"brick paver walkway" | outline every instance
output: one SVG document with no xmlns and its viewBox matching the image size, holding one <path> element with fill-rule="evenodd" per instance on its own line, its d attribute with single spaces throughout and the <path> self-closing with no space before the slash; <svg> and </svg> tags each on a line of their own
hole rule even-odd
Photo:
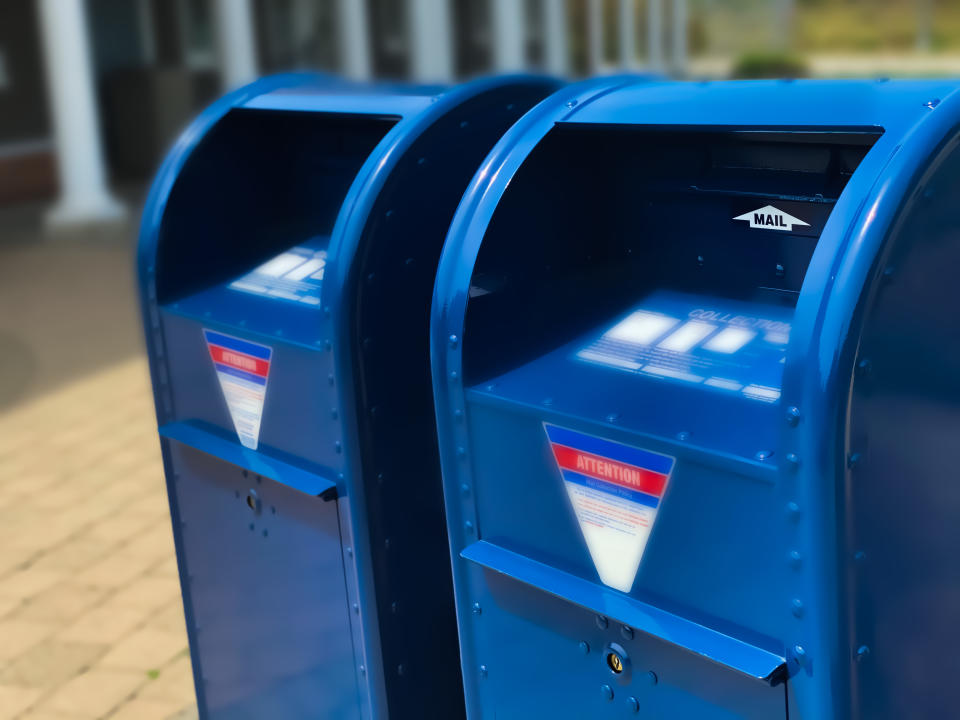
<svg viewBox="0 0 960 720">
<path fill-rule="evenodd" d="M 142 720 L 196 717 L 186 636 L 146 363 L 138 357 L 83 377 L 0 413 L 0 719 L 35 720 L 93 719 Z"/>
</svg>

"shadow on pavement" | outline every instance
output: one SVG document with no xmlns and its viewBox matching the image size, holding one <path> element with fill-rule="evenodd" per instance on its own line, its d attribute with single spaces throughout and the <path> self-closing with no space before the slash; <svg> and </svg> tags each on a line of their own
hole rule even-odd
<svg viewBox="0 0 960 720">
<path fill-rule="evenodd" d="M 95 226 L 51 232 L 44 228 L 42 207 L 0 208 L 0 412 L 24 400 L 44 394 L 85 375 L 143 352 L 135 286 L 134 259 L 137 226 L 140 210 L 140 192 L 126 202 L 130 213 L 125 221 L 104 226 Z"/>
</svg>

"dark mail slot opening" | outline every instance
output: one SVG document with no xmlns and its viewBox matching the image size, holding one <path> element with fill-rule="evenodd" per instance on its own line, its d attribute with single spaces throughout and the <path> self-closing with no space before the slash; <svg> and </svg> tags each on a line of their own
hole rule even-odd
<svg viewBox="0 0 960 720">
<path fill-rule="evenodd" d="M 342 203 L 362 164 L 399 118 L 386 116 L 232 109 L 196 146 L 173 187 L 160 231 L 157 260 L 157 299 L 162 305 L 241 277 L 291 248 L 303 247 L 303 252 L 318 253 L 325 251 Z"/>
<path fill-rule="evenodd" d="M 666 346 L 671 352 L 706 342 L 727 328 L 729 318 L 745 317 L 748 330 L 785 345 L 792 313 L 809 263 L 827 218 L 853 171 L 880 135 L 879 128 L 777 130 L 734 128 L 712 129 L 557 125 L 528 157 L 505 193 L 487 229 L 472 281 L 465 328 L 464 377 L 471 384 L 484 382 L 583 336 L 585 344 L 629 318 L 632 311 L 707 323 L 690 327 Z M 660 341 L 655 317 L 640 315 L 618 333 Z M 749 335 L 731 331 L 713 343 L 722 352 L 736 347 Z M 641 361 L 622 357 L 626 370 Z"/>
</svg>

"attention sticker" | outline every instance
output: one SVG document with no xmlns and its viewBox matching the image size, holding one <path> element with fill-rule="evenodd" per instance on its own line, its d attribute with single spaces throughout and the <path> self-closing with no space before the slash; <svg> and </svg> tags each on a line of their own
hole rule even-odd
<svg viewBox="0 0 960 720">
<path fill-rule="evenodd" d="M 545 429 L 572 506 L 598 574 L 604 584 L 624 592 L 631 590 L 675 462 L 673 457 L 607 440 L 544 423 Z"/>
<path fill-rule="evenodd" d="M 232 421 L 242 446 L 255 450 L 258 445 L 262 415 L 272 355 L 270 347 L 204 329 L 204 335 Z"/>
</svg>

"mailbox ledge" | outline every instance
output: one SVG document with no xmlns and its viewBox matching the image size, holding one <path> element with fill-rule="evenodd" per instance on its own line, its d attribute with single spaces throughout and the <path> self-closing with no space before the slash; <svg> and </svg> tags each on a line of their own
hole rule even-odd
<svg viewBox="0 0 960 720">
<path fill-rule="evenodd" d="M 638 630 L 690 651 L 738 672 L 773 685 L 782 680 L 786 674 L 786 662 L 784 657 L 749 644 L 653 606 L 531 559 L 486 541 L 478 541 L 465 548 L 460 554 L 463 558 L 602 615 L 609 617 Z"/>
<path fill-rule="evenodd" d="M 335 483 L 312 472 L 266 454 L 261 451 L 249 449 L 189 422 L 172 422 L 159 427 L 159 433 L 161 437 L 172 440 L 248 471 L 268 478 L 308 495 L 321 497 L 327 501 L 336 497 L 336 487 Z"/>
</svg>

